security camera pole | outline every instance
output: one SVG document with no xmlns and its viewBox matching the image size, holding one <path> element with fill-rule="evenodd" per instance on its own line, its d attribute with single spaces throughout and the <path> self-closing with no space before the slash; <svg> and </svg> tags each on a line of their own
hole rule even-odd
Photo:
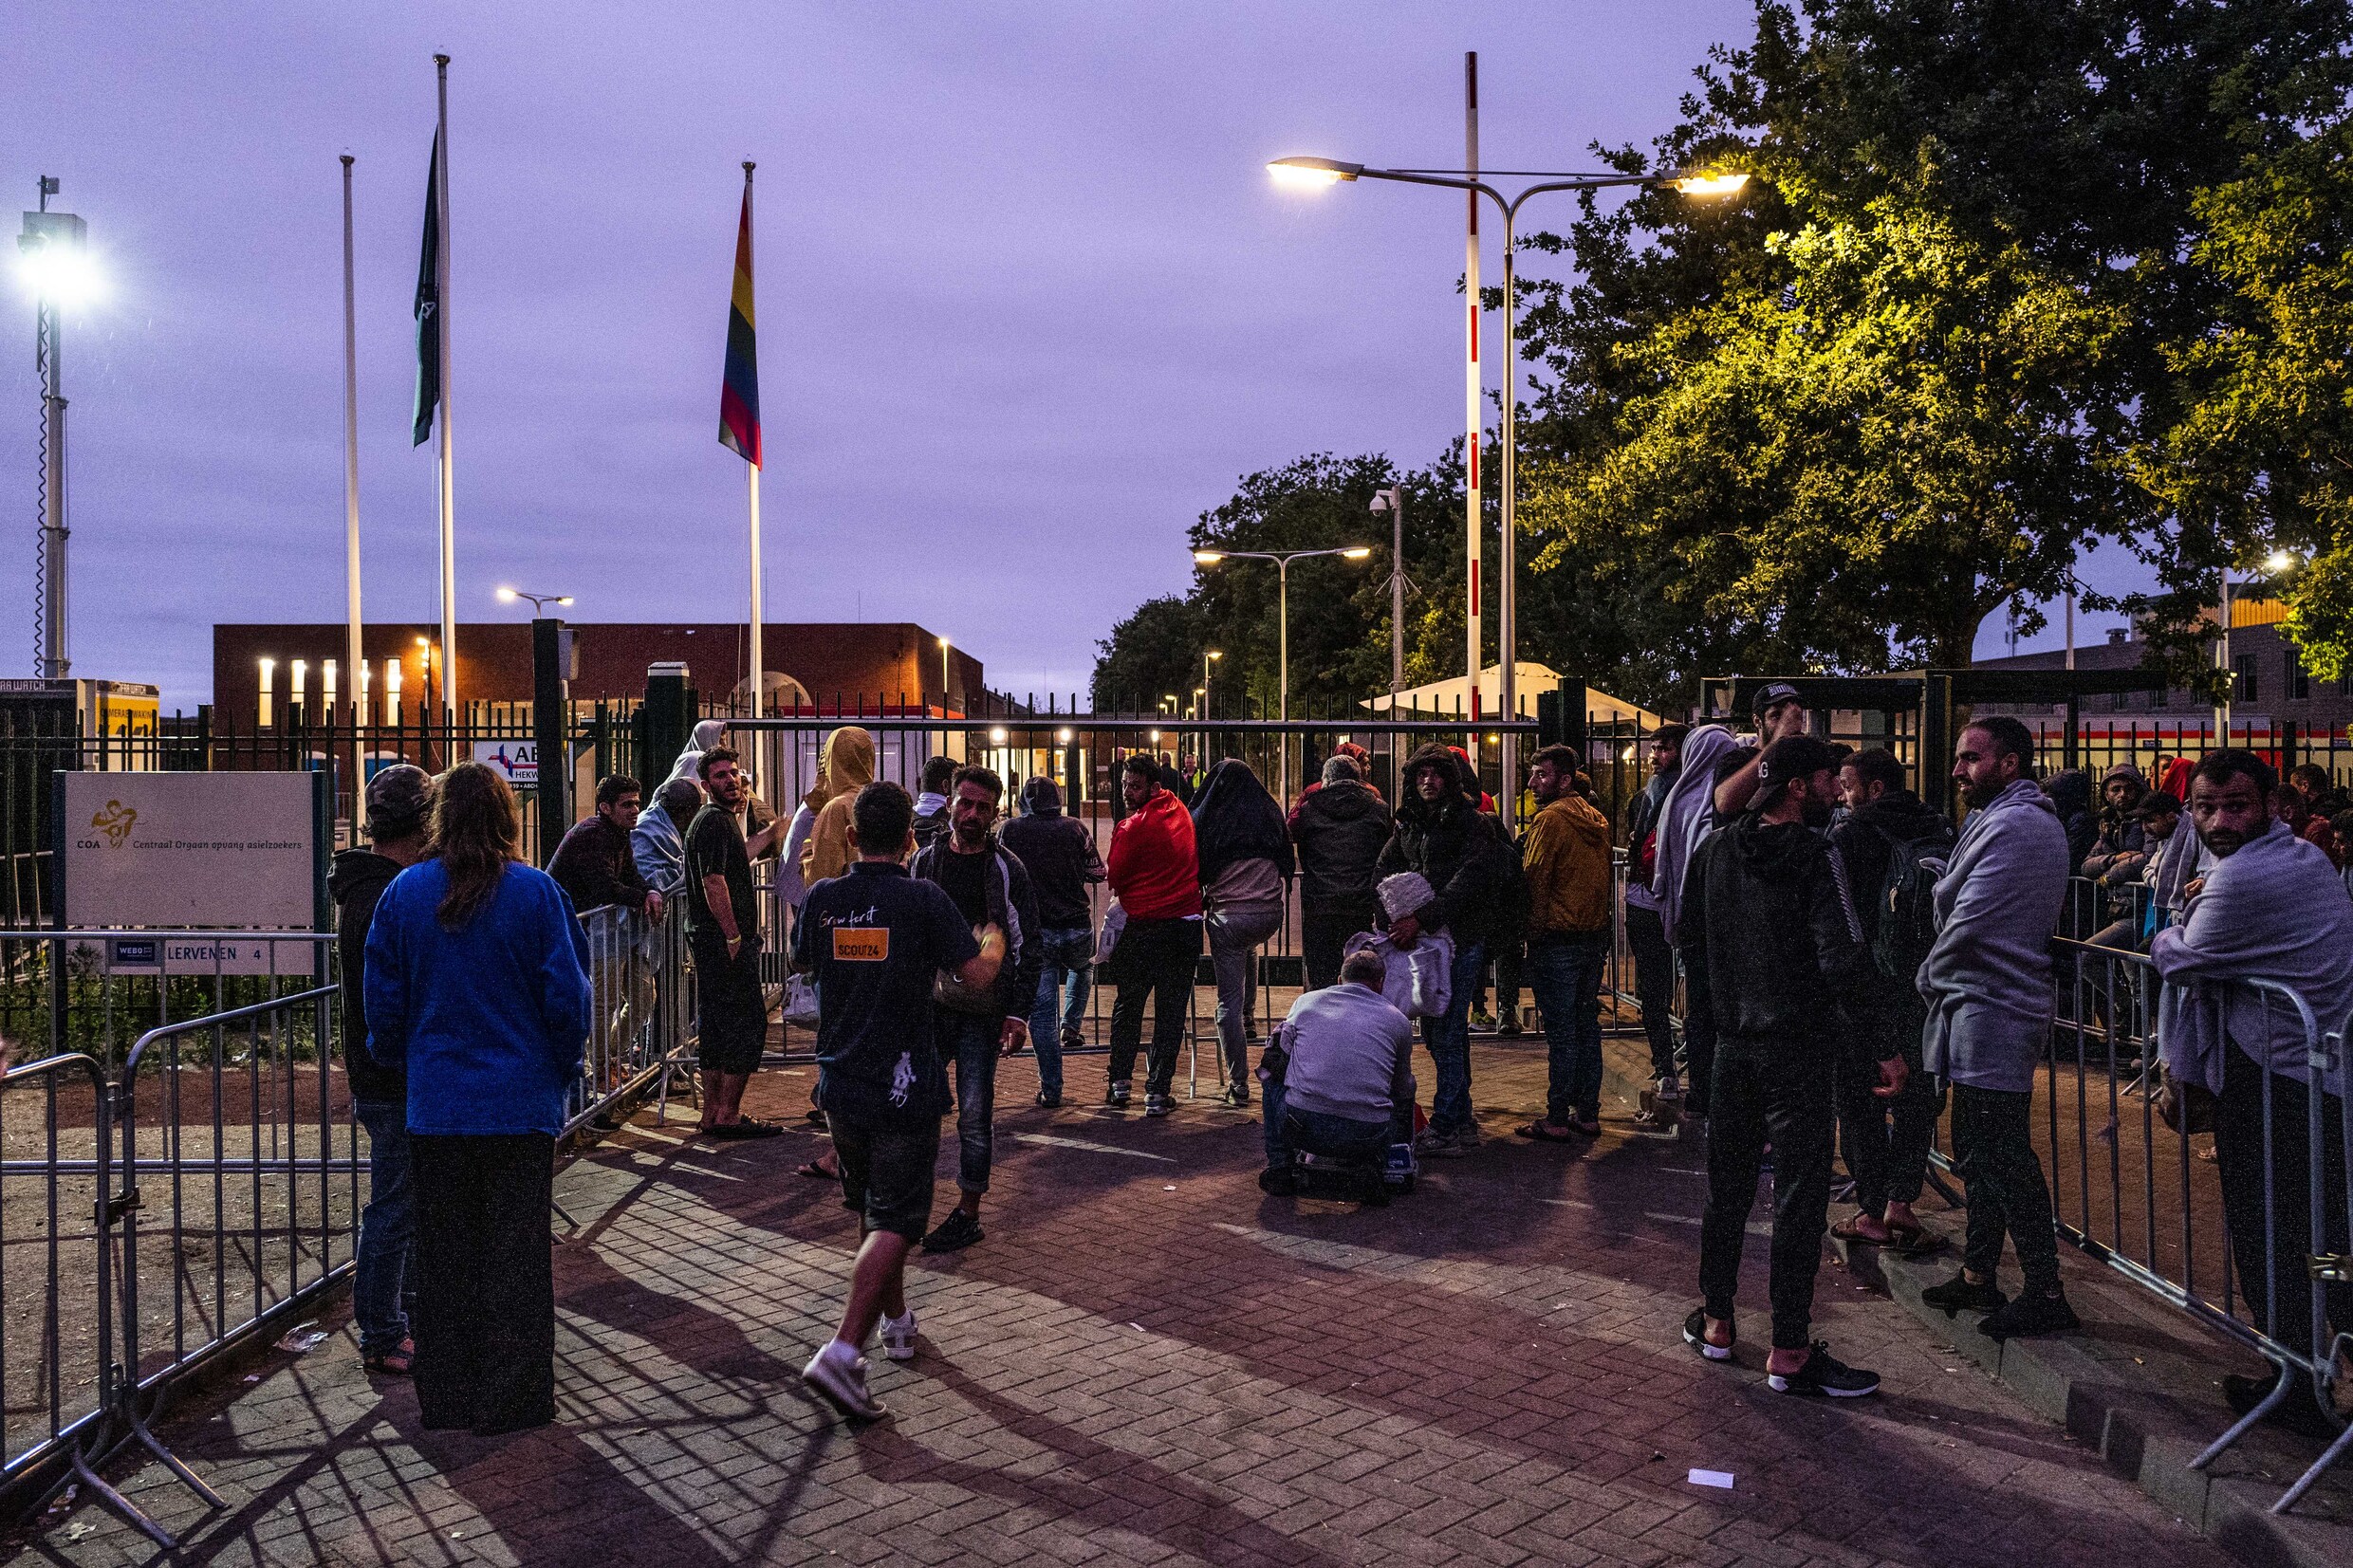
<svg viewBox="0 0 2353 1568">
<path fill-rule="evenodd" d="M 36 565 L 39 590 L 35 640 L 36 672 L 45 679 L 62 680 L 69 676 L 67 598 L 66 400 L 62 392 L 61 304 L 76 290 L 84 260 L 85 224 L 73 213 L 48 212 L 46 200 L 60 190 L 56 176 L 39 176 L 37 211 L 24 213 L 18 247 L 36 287 L 36 359 L 43 390 L 42 529 Z"/>
</svg>

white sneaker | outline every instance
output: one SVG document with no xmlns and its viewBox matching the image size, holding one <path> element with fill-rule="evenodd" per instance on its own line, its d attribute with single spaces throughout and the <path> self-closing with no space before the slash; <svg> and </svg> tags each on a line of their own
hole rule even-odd
<svg viewBox="0 0 2353 1568">
<path fill-rule="evenodd" d="M 913 1360 L 916 1356 L 917 1318 L 911 1307 L 902 1319 L 895 1319 L 884 1316 L 880 1324 L 880 1335 L 883 1355 L 890 1360 L 901 1362 Z"/>
<path fill-rule="evenodd" d="M 830 1341 L 816 1354 L 802 1371 L 804 1381 L 849 1419 L 870 1421 L 882 1419 L 889 1412 L 868 1391 L 865 1381 L 866 1359 L 837 1338 Z"/>
</svg>

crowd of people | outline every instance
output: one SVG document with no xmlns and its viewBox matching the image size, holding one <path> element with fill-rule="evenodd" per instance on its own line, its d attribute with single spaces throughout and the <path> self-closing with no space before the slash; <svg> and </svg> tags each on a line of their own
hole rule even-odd
<svg viewBox="0 0 2353 1568">
<path fill-rule="evenodd" d="M 1636 1125 L 1705 1118 L 1709 1190 L 1685 1342 L 1711 1362 L 1733 1358 L 1740 1261 L 1760 1180 L 1772 1171 L 1768 1382 L 1786 1393 L 1851 1398 L 1879 1386 L 1813 1334 L 1812 1300 L 1824 1236 L 1924 1255 L 1946 1245 L 1915 1213 L 1942 1116 L 1968 1208 L 1958 1269 L 1926 1300 L 1997 1338 L 2074 1330 L 2029 1106 L 2059 1004 L 2054 934 L 2148 954 L 2169 981 L 2278 980 L 2331 1018 L 2353 1006 L 2353 923 L 2326 779 L 2226 748 L 2177 768 L 2160 790 L 2129 767 L 2036 782 L 2034 738 L 2013 718 L 1979 717 L 1959 733 L 1950 774 L 1967 811 L 1957 836 L 1889 751 L 1829 746 L 1788 684 L 1764 688 L 1748 734 L 1719 724 L 1664 727 L 1618 840 L 1574 749 L 1550 745 L 1529 759 L 1525 830 L 1508 832 L 1462 751 L 1430 744 L 1405 759 L 1390 802 L 1345 745 L 1288 809 L 1239 758 L 1191 779 L 1149 752 L 1124 757 L 1107 850 L 1045 776 L 1022 783 L 1014 814 L 994 770 L 934 757 L 916 795 L 875 777 L 872 737 L 849 725 L 829 733 L 815 785 L 787 819 L 768 812 L 716 721 L 705 724 L 647 807 L 636 779 L 606 778 L 541 876 L 517 860 L 514 798 L 489 769 L 385 769 L 367 788 L 371 845 L 336 861 L 353 1092 L 373 1153 L 355 1309 L 370 1370 L 416 1375 L 429 1423 L 503 1431 L 551 1414 L 551 1286 L 519 1235 L 542 1221 L 565 1085 L 580 1072 L 594 953 L 574 911 L 617 908 L 616 944 L 679 917 L 695 976 L 704 1135 L 763 1139 L 784 1129 L 742 1109 L 770 1026 L 758 955 L 772 937 L 814 993 L 819 1073 L 809 1114 L 832 1147 L 801 1171 L 838 1182 L 863 1236 L 838 1333 L 806 1364 L 806 1382 L 853 1419 L 883 1414 L 864 1380 L 869 1337 L 893 1360 L 917 1354 L 902 1272 L 911 1250 L 954 1251 L 984 1241 L 1000 1059 L 1033 1050 L 1039 1108 L 1061 1107 L 1095 984 L 1113 991 L 1102 1106 L 1141 1114 L 1167 1116 L 1205 952 L 1226 1107 L 1260 1106 L 1266 1192 L 1288 1196 L 1328 1178 L 1373 1205 L 1410 1186 L 1419 1163 L 1478 1149 L 1470 1032 L 1491 967 L 1507 1035 L 1526 989 L 1547 1040 L 1547 1098 L 1521 1137 L 1574 1145 L 1601 1135 L 1602 988 L 1622 917 L 1651 1065 Z M 2342 1116 L 2342 1079 L 2317 1083 L 2273 1016 L 2197 1014 L 2163 1031 L 2168 1116 L 2213 1131 L 2244 1292 L 2291 1343 L 2299 1297 L 2287 1271 L 2314 1237 L 2261 1247 L 2265 1183 L 2303 1170 L 2304 1146 L 2261 1115 L 2268 1068 Z M 1306 986 L 1268 1040 L 1258 1039 L 1258 950 L 1281 930 L 1296 891 Z M 934 1172 L 947 1116 L 955 1116 L 955 1204 L 936 1225 Z M 2317 1422 L 2276 1380 L 2245 1379 L 2232 1398 Z M 786 922 L 764 933 L 751 863 L 773 857 Z M 1857 1208 L 1831 1224 L 1834 1159 L 1843 1156 Z M 1426 1119 L 1417 1097 L 1416 1038 L 1431 1066 Z M 2022 1276 L 2013 1296 L 1998 1282 L 2006 1242 Z"/>
</svg>

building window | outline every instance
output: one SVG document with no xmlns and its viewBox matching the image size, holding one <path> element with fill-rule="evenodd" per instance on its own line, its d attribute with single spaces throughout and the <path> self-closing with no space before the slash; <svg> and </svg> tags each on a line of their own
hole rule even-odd
<svg viewBox="0 0 2353 1568">
<path fill-rule="evenodd" d="M 2309 678 L 2303 669 L 2298 651 L 2291 646 L 2285 653 L 2286 695 L 2288 700 L 2297 701 L 2308 700 L 2311 694 Z"/>
<path fill-rule="evenodd" d="M 2234 655 L 2234 678 L 2233 688 L 2233 702 L 2250 703 L 2257 701 L 2258 686 L 2255 655 L 2249 654 Z"/>
</svg>

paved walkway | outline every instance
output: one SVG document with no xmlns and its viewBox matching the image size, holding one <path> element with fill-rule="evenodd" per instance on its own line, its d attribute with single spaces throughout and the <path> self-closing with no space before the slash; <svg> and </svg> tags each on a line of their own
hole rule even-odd
<svg viewBox="0 0 2353 1568">
<path fill-rule="evenodd" d="M 634 1126 L 565 1172 L 557 1194 L 578 1229 L 558 1243 L 560 1425 L 497 1442 L 419 1431 L 410 1391 L 362 1377 L 349 1331 L 181 1416 L 168 1435 L 232 1504 L 210 1520 L 150 1467 L 133 1490 L 185 1536 L 188 1564 L 891 1562 L 1971 1564 L 2220 1563 L 2217 1551 L 1832 1265 L 1822 1272 L 1817 1320 L 1843 1356 L 1883 1373 L 1883 1398 L 1831 1407 L 1770 1393 L 1754 1346 L 1730 1369 L 1699 1363 L 1677 1338 L 1693 1294 L 1699 1177 L 1693 1145 L 1608 1133 L 1592 1151 L 1525 1145 L 1508 1133 L 1541 1098 L 1541 1052 L 1481 1048 L 1476 1081 L 1491 1145 L 1431 1170 L 1419 1193 L 1383 1211 L 1262 1196 L 1254 1115 L 1190 1105 L 1167 1122 L 1031 1106 L 1028 1059 L 1007 1063 L 987 1242 L 914 1272 L 924 1354 L 908 1369 L 874 1363 L 895 1420 L 853 1435 L 803 1393 L 795 1374 L 836 1313 L 856 1229 L 833 1188 L 790 1174 L 813 1137 L 713 1147 Z M 19 1549 L 24 1559 L 107 1565 L 156 1560 L 139 1536 L 88 1506 Z M 754 1108 L 796 1112 L 808 1079 L 769 1074 Z M 1751 1247 L 1747 1332 L 1763 1341 L 1762 1244 Z M 1073 1063 L 1074 1093 L 1100 1093 L 1100 1058 Z M 1691 1485 L 1695 1467 L 1732 1473 L 1731 1491 Z"/>
</svg>

